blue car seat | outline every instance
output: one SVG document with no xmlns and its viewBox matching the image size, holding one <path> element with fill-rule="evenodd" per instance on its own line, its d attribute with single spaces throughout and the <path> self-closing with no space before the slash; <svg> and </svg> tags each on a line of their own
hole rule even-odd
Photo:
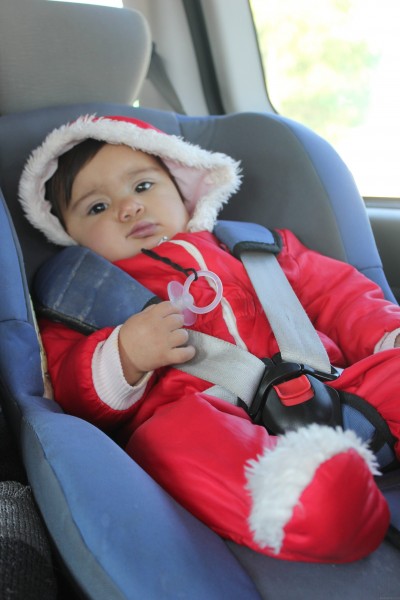
<svg viewBox="0 0 400 600">
<path fill-rule="evenodd" d="M 34 496 L 59 560 L 75 584 L 77 597 L 98 600 L 158 599 L 239 600 L 307 598 L 354 598 L 373 599 L 398 594 L 400 562 L 398 531 L 400 520 L 400 478 L 398 469 L 381 478 L 381 486 L 391 506 L 393 526 L 380 548 L 364 560 L 344 565 L 321 565 L 278 561 L 221 539 L 172 500 L 142 469 L 103 433 L 83 420 L 64 414 L 52 397 L 42 376 L 40 345 L 28 292 L 36 270 L 59 249 L 47 242 L 23 217 L 17 198 L 18 179 L 28 155 L 54 127 L 87 113 L 133 115 L 209 149 L 223 151 L 242 161 L 244 174 L 243 187 L 223 212 L 223 218 L 258 222 L 269 227 L 290 227 L 310 247 L 351 263 L 379 284 L 388 298 L 392 299 L 361 198 L 345 165 L 328 144 L 303 126 L 275 115 L 247 113 L 215 117 L 192 117 L 131 106 L 148 66 L 151 42 L 145 20 L 135 11 L 34 0 L 15 0 L 0 8 L 0 188 L 0 270 L 3 280 L 0 302 L 0 375 L 4 408 L 16 438 Z M 118 41 L 119 55 L 130 55 L 132 39 L 139 40 L 134 57 L 124 64 L 118 59 L 118 80 L 107 81 L 117 58 L 106 42 L 108 36 Z M 79 72 L 86 85 L 77 85 L 76 61 L 70 56 L 79 46 Z M 56 66 L 63 76 L 52 79 L 52 44 L 56 44 Z M 40 53 L 45 48 L 47 76 L 45 82 L 38 76 L 44 67 Z M 89 52 L 92 43 L 108 52 Z M 140 64 L 135 74 L 131 63 Z"/>
</svg>

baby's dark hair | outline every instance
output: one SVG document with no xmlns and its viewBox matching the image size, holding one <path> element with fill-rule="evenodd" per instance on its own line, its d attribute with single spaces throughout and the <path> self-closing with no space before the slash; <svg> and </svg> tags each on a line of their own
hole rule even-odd
<svg viewBox="0 0 400 600">
<path fill-rule="evenodd" d="M 65 228 L 65 224 L 62 215 L 62 211 L 67 208 L 71 199 L 72 187 L 75 179 L 80 170 L 93 158 L 106 143 L 106 142 L 90 138 L 78 144 L 59 157 L 58 162 L 58 168 L 52 177 L 46 182 L 45 189 L 45 196 L 52 206 L 52 211 Z"/>
</svg>

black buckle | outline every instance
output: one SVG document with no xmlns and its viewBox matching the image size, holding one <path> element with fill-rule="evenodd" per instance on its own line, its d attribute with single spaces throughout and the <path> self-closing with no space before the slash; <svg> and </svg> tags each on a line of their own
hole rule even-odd
<svg viewBox="0 0 400 600">
<path fill-rule="evenodd" d="M 249 410 L 249 414 L 254 422 L 259 422 L 259 417 L 262 412 L 267 399 L 268 394 L 273 386 L 303 375 L 308 375 L 314 377 L 321 382 L 332 381 L 338 378 L 340 374 L 334 367 L 331 367 L 331 373 L 322 372 L 308 365 L 284 361 L 279 353 L 270 358 L 262 359 L 265 365 L 265 370 L 262 378 Z"/>
</svg>

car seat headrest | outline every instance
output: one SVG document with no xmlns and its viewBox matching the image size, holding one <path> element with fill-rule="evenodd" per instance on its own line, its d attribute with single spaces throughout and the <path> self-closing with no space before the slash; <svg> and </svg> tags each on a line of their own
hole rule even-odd
<svg viewBox="0 0 400 600">
<path fill-rule="evenodd" d="M 111 102 L 132 105 L 146 76 L 151 56 L 151 33 L 143 15 L 135 10 L 39 0 L 14 0 L 0 3 L 0 115 L 51 106 L 91 102 Z"/>
</svg>

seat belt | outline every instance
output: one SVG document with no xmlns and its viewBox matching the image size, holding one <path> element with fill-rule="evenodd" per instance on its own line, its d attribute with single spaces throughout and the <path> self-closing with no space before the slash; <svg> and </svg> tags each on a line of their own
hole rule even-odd
<svg viewBox="0 0 400 600">
<path fill-rule="evenodd" d="M 214 389 L 216 395 L 221 396 L 232 404 L 237 404 L 238 398 L 250 409 L 252 403 L 264 374 L 266 366 L 262 360 L 233 344 L 206 334 L 188 329 L 189 341 L 196 349 L 196 356 L 188 362 L 173 367 L 209 382 L 229 392 L 229 395 L 217 393 Z"/>
<path fill-rule="evenodd" d="M 232 254 L 241 260 L 247 272 L 272 329 L 280 350 L 281 356 L 284 361 L 309 365 L 319 372 L 329 374 L 332 370 L 328 355 L 315 329 L 277 260 L 276 255 L 280 250 L 280 245 L 274 237 L 272 232 L 257 224 L 251 223 L 236 223 L 229 221 L 218 221 L 214 231 L 219 239 L 227 245 Z"/>
<path fill-rule="evenodd" d="M 167 72 L 162 58 L 158 52 L 155 43 L 153 43 L 150 63 L 146 78 L 151 82 L 174 112 L 185 115 L 186 113 L 180 100 L 172 84 Z"/>
<path fill-rule="evenodd" d="M 288 362 L 298 362 L 307 364 L 319 371 L 325 373 L 331 373 L 331 366 L 328 355 L 317 333 L 304 309 L 298 299 L 279 264 L 274 254 L 262 254 L 258 252 L 248 252 L 244 251 L 239 254 L 270 324 L 279 347 L 282 359 Z"/>
</svg>

